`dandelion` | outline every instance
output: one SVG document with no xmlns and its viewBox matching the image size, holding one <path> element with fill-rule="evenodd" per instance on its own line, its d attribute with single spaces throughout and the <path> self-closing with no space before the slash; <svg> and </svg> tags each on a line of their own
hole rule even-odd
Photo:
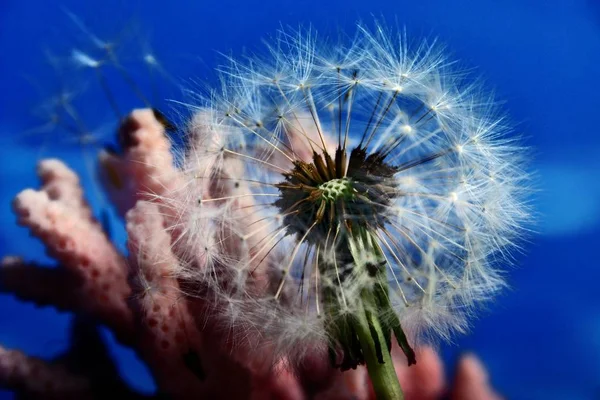
<svg viewBox="0 0 600 400">
<path fill-rule="evenodd" d="M 402 398 L 390 355 L 392 340 L 396 340 L 411 365 L 417 361 L 411 346 L 426 337 L 449 338 L 454 331 L 465 331 L 471 311 L 505 285 L 498 266 L 509 261 L 529 216 L 525 199 L 528 175 L 523 171 L 524 151 L 515 140 L 505 136 L 511 129 L 494 108 L 493 100 L 458 72 L 435 42 L 412 45 L 404 33 L 396 34 L 379 24 L 372 30 L 360 25 L 352 46 L 320 44 L 313 30 L 281 31 L 267 48 L 267 55 L 231 60 L 220 69 L 221 85 L 194 104 L 188 146 L 181 160 L 187 178 L 186 186 L 158 198 L 174 217 L 169 228 L 174 234 L 173 246 L 183 261 L 179 272 L 193 295 L 209 297 L 220 320 L 235 342 L 261 349 L 266 346 L 298 363 L 310 348 L 328 352 L 333 366 L 345 370 L 366 364 L 378 398 Z"/>
</svg>

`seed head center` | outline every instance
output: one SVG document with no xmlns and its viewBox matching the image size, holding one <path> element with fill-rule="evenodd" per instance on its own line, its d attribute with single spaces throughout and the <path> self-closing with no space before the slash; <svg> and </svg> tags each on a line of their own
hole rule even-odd
<svg viewBox="0 0 600 400">
<path fill-rule="evenodd" d="M 339 199 L 348 200 L 352 199 L 354 196 L 354 190 L 351 179 L 344 177 L 345 178 L 332 179 L 318 186 L 322 193 L 322 197 L 325 201 L 330 202 L 334 202 Z"/>
</svg>

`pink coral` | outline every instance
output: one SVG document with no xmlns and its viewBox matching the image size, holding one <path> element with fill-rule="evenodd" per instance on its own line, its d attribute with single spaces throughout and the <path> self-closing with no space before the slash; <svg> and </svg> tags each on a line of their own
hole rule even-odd
<svg viewBox="0 0 600 400">
<path fill-rule="evenodd" d="M 121 342 L 135 349 L 152 370 L 160 391 L 157 396 L 170 398 L 253 399 L 374 399 L 374 394 L 364 367 L 342 373 L 332 369 L 321 353 L 308 354 L 301 366 L 293 368 L 283 358 L 274 360 L 265 353 L 260 360 L 255 353 L 231 348 L 228 335 L 224 334 L 202 295 L 192 296 L 183 287 L 188 283 L 174 276 L 173 269 L 180 264 L 201 261 L 186 259 L 186 251 L 176 244 L 180 233 L 163 229 L 180 218 L 172 204 L 156 201 L 162 194 L 175 191 L 184 181 L 181 171 L 174 166 L 167 135 L 156 110 L 135 110 L 121 125 L 119 136 L 123 150 L 122 154 L 102 153 L 100 159 L 105 185 L 116 207 L 126 220 L 129 256 L 122 255 L 111 242 L 84 199 L 77 175 L 57 159 L 40 162 L 38 172 L 43 186 L 38 190 L 26 189 L 12 203 L 19 222 L 44 243 L 49 254 L 59 262 L 59 268 L 47 268 L 12 257 L 4 258 L 0 272 L 1 290 L 41 305 L 52 305 L 92 319 L 111 328 Z M 73 348 L 69 357 L 49 362 L 31 358 L 17 351 L 0 349 L 0 386 L 11 388 L 31 398 L 102 398 L 106 395 L 125 394 L 131 399 L 137 396 L 121 382 L 116 371 L 100 350 L 90 355 L 90 349 L 101 347 L 85 323 L 78 319 L 75 340 L 84 340 Z M 446 387 L 442 363 L 434 350 L 426 347 L 419 350 L 417 366 L 408 367 L 400 349 L 393 348 L 394 361 L 407 399 L 435 399 L 449 393 L 453 399 L 495 400 L 499 398 L 489 386 L 485 370 L 472 355 L 461 359 L 452 389 Z"/>
</svg>

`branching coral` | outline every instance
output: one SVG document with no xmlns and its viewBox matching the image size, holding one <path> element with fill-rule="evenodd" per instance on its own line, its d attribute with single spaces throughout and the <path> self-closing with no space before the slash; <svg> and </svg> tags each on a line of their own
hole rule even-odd
<svg viewBox="0 0 600 400">
<path fill-rule="evenodd" d="M 182 264 L 175 242 L 179 233 L 163 229 L 176 218 L 171 207 L 155 199 L 180 184 L 182 173 L 174 166 L 168 138 L 154 110 L 135 110 L 122 124 L 119 133 L 123 152 L 119 154 L 102 153 L 100 160 L 106 186 L 116 207 L 126 220 L 129 256 L 122 255 L 112 244 L 86 203 L 76 174 L 58 160 L 41 161 L 38 170 L 42 185 L 38 190 L 26 189 L 17 196 L 13 205 L 19 222 L 44 243 L 49 254 L 58 261 L 59 267 L 49 267 L 27 262 L 15 257 L 5 257 L 0 272 L 1 290 L 42 306 L 49 305 L 75 313 L 72 348 L 53 362 L 28 357 L 19 351 L 2 349 L 0 353 L 0 386 L 15 390 L 24 398 L 89 399 L 118 395 L 128 398 L 144 398 L 125 387 L 94 328 L 95 324 L 104 324 L 113 331 L 121 342 L 134 348 L 151 369 L 158 385 L 160 398 L 263 399 L 370 399 L 374 397 L 364 366 L 344 373 L 334 370 L 316 355 L 313 361 L 308 356 L 302 366 L 293 368 L 283 359 L 265 364 L 255 353 L 242 351 L 232 346 L 203 296 L 190 296 L 185 280 L 174 276 L 173 267 Z M 393 348 L 394 359 L 407 399 L 435 399 L 446 393 L 440 360 L 430 348 L 418 349 L 419 364 L 409 368 L 399 349 Z M 483 370 L 472 357 L 461 361 L 453 389 L 449 392 L 454 399 L 497 399 L 488 388 Z"/>
</svg>

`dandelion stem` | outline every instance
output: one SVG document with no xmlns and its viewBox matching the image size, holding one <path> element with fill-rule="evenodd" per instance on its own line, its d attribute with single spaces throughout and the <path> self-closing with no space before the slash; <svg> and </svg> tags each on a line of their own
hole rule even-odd
<svg viewBox="0 0 600 400">
<path fill-rule="evenodd" d="M 367 289 L 362 291 L 361 298 L 363 305 L 363 309 L 358 312 L 355 319 L 353 319 L 354 327 L 360 342 L 367 368 L 376 396 L 378 400 L 403 400 L 404 396 L 400 386 L 387 343 L 386 336 L 377 316 L 378 315 L 372 311 L 376 310 L 377 304 L 374 293 Z"/>
</svg>

